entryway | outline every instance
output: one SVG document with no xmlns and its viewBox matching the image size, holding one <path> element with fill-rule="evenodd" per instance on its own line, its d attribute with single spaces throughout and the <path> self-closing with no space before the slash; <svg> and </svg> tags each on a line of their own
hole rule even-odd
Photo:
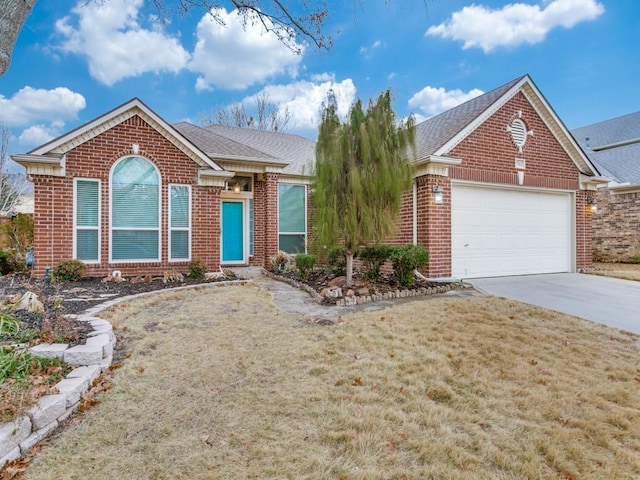
<svg viewBox="0 0 640 480">
<path fill-rule="evenodd" d="M 231 264 L 246 264 L 245 231 L 244 221 L 245 217 L 244 208 L 245 203 L 242 201 L 222 201 L 222 218 L 221 223 L 222 227 L 221 238 L 221 259 L 222 263 Z"/>
</svg>

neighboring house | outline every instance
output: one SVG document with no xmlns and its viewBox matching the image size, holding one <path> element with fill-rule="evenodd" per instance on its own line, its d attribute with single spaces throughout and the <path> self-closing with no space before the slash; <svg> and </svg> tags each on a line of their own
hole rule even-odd
<svg viewBox="0 0 640 480">
<path fill-rule="evenodd" d="M 89 123 L 14 160 L 26 167 L 35 188 L 35 274 L 43 274 L 45 268 L 72 257 L 83 260 L 89 267 L 88 274 L 105 275 L 117 269 L 124 274 L 157 273 L 170 269 L 186 271 L 189 261 L 200 257 L 211 271 L 223 265 L 265 265 L 279 249 L 294 253 L 305 251 L 312 227 L 313 209 L 309 202 L 309 186 L 314 160 L 315 142 L 293 135 L 222 126 L 199 127 L 183 122 L 171 126 L 136 98 Z M 591 218 L 588 202 L 602 178 L 527 75 L 417 125 L 417 159 L 413 191 L 404 197 L 399 232 L 393 243 L 417 243 L 429 248 L 431 260 L 424 273 L 432 277 L 474 277 L 574 271 L 591 266 Z"/>
<path fill-rule="evenodd" d="M 593 235 L 594 259 L 601 261 L 628 261 L 634 257 L 640 257 L 640 112 L 630 114 L 576 129 L 571 131 L 576 140 L 601 173 L 612 180 L 609 184 L 598 189 L 597 213 L 593 222 Z"/>
</svg>

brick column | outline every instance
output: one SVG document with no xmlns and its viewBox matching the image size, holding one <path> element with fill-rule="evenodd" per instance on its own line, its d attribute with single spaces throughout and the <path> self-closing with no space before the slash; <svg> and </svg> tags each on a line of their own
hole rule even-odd
<svg viewBox="0 0 640 480">
<path fill-rule="evenodd" d="M 265 245 L 264 252 L 264 267 L 268 266 L 269 259 L 277 254 L 278 249 L 278 184 L 279 174 L 273 173 L 268 173 L 264 175 L 264 199 L 265 197 L 264 208 L 265 215 L 264 236 Z"/>
<path fill-rule="evenodd" d="M 592 198 L 596 199 L 596 192 L 580 190 L 576 194 L 576 270 L 591 268 L 593 265 L 593 235 L 592 226 L 593 216 L 598 213 L 592 212 L 587 200 Z"/>
<path fill-rule="evenodd" d="M 449 178 L 437 175 L 424 175 L 416 179 L 417 189 L 417 240 L 419 245 L 426 247 L 429 251 L 430 259 L 426 271 L 427 276 L 431 278 L 451 277 L 451 186 Z M 432 185 L 438 185 L 443 191 L 443 203 L 439 205 L 434 204 L 434 194 L 432 190 Z"/>
</svg>

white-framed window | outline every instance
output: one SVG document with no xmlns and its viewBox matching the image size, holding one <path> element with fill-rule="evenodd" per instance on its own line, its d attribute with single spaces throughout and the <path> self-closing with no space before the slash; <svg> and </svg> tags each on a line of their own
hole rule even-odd
<svg viewBox="0 0 640 480">
<path fill-rule="evenodd" d="M 185 261 L 191 259 L 191 187 L 187 185 L 170 184 L 169 187 L 169 261 Z"/>
<path fill-rule="evenodd" d="M 160 261 L 160 197 L 161 185 L 159 172 L 153 163 L 139 156 L 131 156 L 120 159 L 112 168 L 110 180 L 110 262 Z"/>
<path fill-rule="evenodd" d="M 306 186 L 297 184 L 286 184 L 280 183 L 278 186 L 278 203 L 279 249 L 291 254 L 306 253 L 306 225 L 307 221 L 306 214 Z"/>
<path fill-rule="evenodd" d="M 73 243 L 73 258 L 80 260 L 86 263 L 98 263 L 100 258 L 100 180 L 96 179 L 74 178 L 73 205 L 74 218 Z"/>
</svg>

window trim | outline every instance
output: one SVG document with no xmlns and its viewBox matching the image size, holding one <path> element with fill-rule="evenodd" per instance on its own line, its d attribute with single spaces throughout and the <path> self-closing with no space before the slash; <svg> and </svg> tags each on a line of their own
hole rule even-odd
<svg viewBox="0 0 640 480">
<path fill-rule="evenodd" d="M 191 261 L 192 255 L 192 192 L 191 185 L 187 184 L 169 183 L 168 186 L 168 262 L 186 262 Z M 171 201 L 172 197 L 172 187 L 186 187 L 188 192 L 188 205 L 187 209 L 188 223 L 187 227 L 172 227 L 172 205 Z M 172 258 L 172 234 L 175 230 L 176 232 L 183 231 L 188 231 L 188 251 L 187 258 Z"/>
<path fill-rule="evenodd" d="M 114 264 L 141 263 L 161 263 L 162 259 L 162 177 L 156 164 L 147 158 L 140 155 L 126 155 L 117 160 L 112 166 L 109 173 L 109 263 Z M 113 259 L 113 233 L 114 229 L 113 224 L 113 173 L 117 166 L 123 161 L 130 158 L 139 158 L 149 163 L 155 169 L 158 179 L 158 228 L 141 228 L 135 229 L 141 231 L 158 231 L 158 257 L 155 259 Z M 130 230 L 132 229 L 116 228 L 115 230 Z"/>
<path fill-rule="evenodd" d="M 73 180 L 73 221 L 72 258 L 80 260 L 86 264 L 99 264 L 101 261 L 101 232 L 102 210 L 101 206 L 102 198 L 101 180 L 99 179 L 86 177 L 75 177 Z M 97 227 L 78 226 L 77 223 L 78 218 L 77 203 L 77 187 L 78 181 L 88 181 L 97 183 L 98 188 L 97 209 Z M 77 234 L 78 230 L 83 230 L 87 231 L 91 230 L 97 231 L 97 259 L 91 260 L 79 259 L 77 251 L 78 246 L 77 239 Z"/>
<path fill-rule="evenodd" d="M 308 185 L 300 183 L 289 183 L 279 182 L 278 185 L 278 249 L 281 250 L 280 245 L 280 236 L 285 235 L 294 236 L 302 235 L 304 238 L 304 252 L 297 252 L 300 253 L 307 253 L 308 245 L 308 236 L 307 232 L 308 228 Z M 281 203 L 280 188 L 281 185 L 285 186 L 304 187 L 304 197 L 303 195 L 304 203 L 304 231 L 290 232 L 282 232 L 280 229 L 280 207 Z M 289 255 L 295 255 L 294 253 Z"/>
</svg>

